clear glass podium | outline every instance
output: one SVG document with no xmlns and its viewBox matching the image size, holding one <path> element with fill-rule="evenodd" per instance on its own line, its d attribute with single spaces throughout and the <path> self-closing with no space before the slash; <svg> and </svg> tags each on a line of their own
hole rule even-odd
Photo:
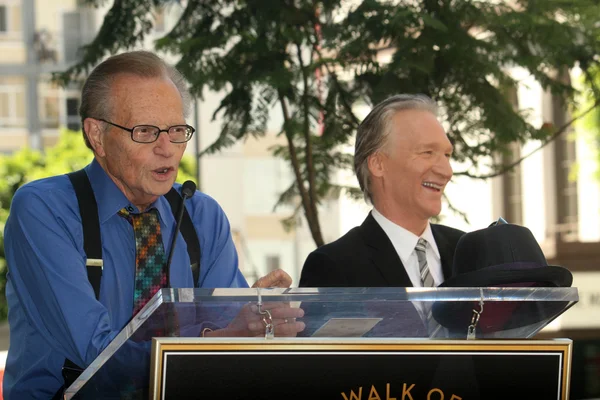
<svg viewBox="0 0 600 400">
<path fill-rule="evenodd" d="M 297 341 L 304 343 L 313 341 L 339 343 L 352 338 L 353 342 L 383 340 L 399 342 L 408 340 L 445 341 L 449 342 L 476 340 L 481 342 L 504 339 L 522 340 L 531 338 L 544 327 L 578 301 L 577 288 L 533 288 L 498 287 L 492 288 L 332 288 L 246 289 L 162 289 L 154 297 L 123 329 L 110 344 L 65 392 L 64 399 L 128 398 L 133 399 L 148 399 L 150 395 L 152 338 L 193 338 L 197 342 L 208 340 L 204 333 L 220 333 L 221 340 L 240 335 L 240 331 L 226 329 L 233 323 L 238 323 L 249 315 L 265 326 L 265 332 L 256 337 L 235 339 L 258 344 L 276 343 L 278 339 L 278 324 L 290 322 L 272 318 L 271 312 L 278 308 L 302 308 L 304 316 L 296 320 L 304 322 L 305 329 L 292 338 L 286 338 L 286 343 Z"/>
</svg>

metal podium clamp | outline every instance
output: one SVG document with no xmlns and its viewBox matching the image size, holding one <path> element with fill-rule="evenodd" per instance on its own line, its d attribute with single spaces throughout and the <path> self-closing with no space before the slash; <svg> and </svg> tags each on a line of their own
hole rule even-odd
<svg viewBox="0 0 600 400">
<path fill-rule="evenodd" d="M 257 302 L 257 306 L 258 314 L 262 315 L 262 320 L 265 326 L 265 339 L 270 339 L 274 338 L 275 334 L 275 325 L 274 327 L 272 316 L 269 310 L 262 310 L 263 302 L 262 304 L 261 288 L 257 288 L 257 295 L 258 299 Z"/>
<path fill-rule="evenodd" d="M 471 340 L 476 339 L 476 332 L 475 334 L 476 327 L 480 319 L 481 314 L 483 313 L 484 305 L 484 300 L 483 289 L 480 288 L 480 294 L 481 298 L 479 302 L 480 310 L 478 311 L 474 309 L 472 310 L 473 312 L 471 323 L 468 327 L 467 334 L 467 340 Z"/>
</svg>

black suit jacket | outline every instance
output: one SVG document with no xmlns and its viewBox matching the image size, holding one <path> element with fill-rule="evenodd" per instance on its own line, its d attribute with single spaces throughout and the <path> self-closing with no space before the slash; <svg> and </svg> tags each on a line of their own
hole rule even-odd
<svg viewBox="0 0 600 400">
<path fill-rule="evenodd" d="M 341 238 L 317 249 L 310 254 L 305 262 L 302 272 L 299 286 L 304 287 L 413 287 L 410 279 L 397 253 L 390 240 L 370 213 L 360 227 L 354 228 Z M 311 302 L 302 305 L 305 310 L 307 328 L 298 336 L 309 336 L 324 323 L 332 317 L 380 317 L 384 319 L 364 336 L 369 337 L 427 337 L 428 333 L 414 307 L 409 303 L 398 302 L 389 304 L 371 306 L 357 303 L 330 303 Z M 465 398 L 480 399 L 479 389 L 471 358 L 465 357 L 454 361 L 451 366 L 443 357 L 438 365 L 432 363 L 427 371 L 423 370 L 424 375 L 431 376 L 431 387 L 441 387 L 452 388 L 458 382 L 462 382 L 459 393 Z M 432 231 L 440 254 L 444 279 L 448 279 L 451 275 L 453 259 L 457 242 L 465 232 L 442 225 L 432 224 Z M 464 381 L 470 383 L 464 387 Z"/>
<path fill-rule="evenodd" d="M 311 253 L 303 265 L 299 287 L 413 287 L 410 279 L 394 247 L 386 234 L 370 213 L 361 226 L 354 228 L 339 239 L 329 244 L 322 246 Z M 444 280 L 451 276 L 453 258 L 457 242 L 464 232 L 447 226 L 432 224 L 432 232 L 440 254 Z"/>
</svg>

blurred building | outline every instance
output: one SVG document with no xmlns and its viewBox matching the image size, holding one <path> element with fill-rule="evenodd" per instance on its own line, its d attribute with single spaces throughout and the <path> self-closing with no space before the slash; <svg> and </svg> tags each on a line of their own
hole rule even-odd
<svg viewBox="0 0 600 400">
<path fill-rule="evenodd" d="M 77 59 L 78 48 L 92 39 L 95 32 L 95 25 L 92 12 L 78 7 L 76 0 L 35 1 L 31 0 L 0 0 L 0 152 L 9 152 L 27 145 L 39 149 L 54 143 L 57 137 L 59 127 L 67 127 L 77 130 L 80 126 L 77 114 L 79 103 L 78 88 L 60 89 L 49 82 L 50 72 L 63 70 Z"/>
</svg>

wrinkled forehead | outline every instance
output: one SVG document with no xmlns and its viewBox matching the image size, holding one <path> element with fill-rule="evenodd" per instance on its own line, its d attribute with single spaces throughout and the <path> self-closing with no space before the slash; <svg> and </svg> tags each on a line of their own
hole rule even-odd
<svg viewBox="0 0 600 400">
<path fill-rule="evenodd" d="M 111 116 L 122 121 L 132 121 L 137 123 L 152 124 L 159 126 L 158 122 L 163 123 L 162 119 L 178 123 L 182 122 L 183 114 L 183 104 L 181 96 L 176 86 L 166 75 L 153 77 L 142 77 L 129 74 L 123 74 L 115 77 L 111 85 Z"/>
<path fill-rule="evenodd" d="M 388 126 L 390 139 L 397 143 L 402 142 L 408 145 L 421 145 L 426 143 L 444 145 L 446 146 L 451 145 L 445 130 L 435 114 L 428 110 L 422 109 L 413 109 L 409 110 L 401 110 L 395 113 L 390 119 Z"/>
</svg>

